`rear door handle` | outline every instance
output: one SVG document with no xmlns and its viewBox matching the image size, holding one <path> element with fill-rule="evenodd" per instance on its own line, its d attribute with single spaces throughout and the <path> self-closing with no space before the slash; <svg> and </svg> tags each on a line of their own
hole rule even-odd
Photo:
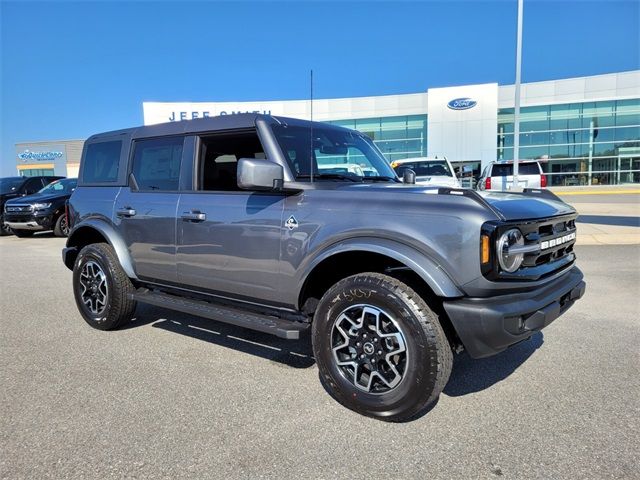
<svg viewBox="0 0 640 480">
<path fill-rule="evenodd" d="M 115 214 L 119 217 L 132 217 L 136 215 L 136 210 L 129 207 L 125 207 L 125 208 L 118 209 Z"/>
<path fill-rule="evenodd" d="M 184 212 L 181 216 L 181 218 L 188 221 L 197 222 L 201 222 L 206 220 L 206 215 L 207 214 L 196 211 L 191 211 L 193 212 Z"/>
</svg>

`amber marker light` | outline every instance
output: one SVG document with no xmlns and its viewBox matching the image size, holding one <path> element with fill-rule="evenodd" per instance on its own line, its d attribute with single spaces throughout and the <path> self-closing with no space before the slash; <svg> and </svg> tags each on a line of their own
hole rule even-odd
<svg viewBox="0 0 640 480">
<path fill-rule="evenodd" d="M 484 265 L 489 263 L 490 256 L 489 253 L 489 236 L 485 235 L 481 235 L 481 263 Z"/>
</svg>

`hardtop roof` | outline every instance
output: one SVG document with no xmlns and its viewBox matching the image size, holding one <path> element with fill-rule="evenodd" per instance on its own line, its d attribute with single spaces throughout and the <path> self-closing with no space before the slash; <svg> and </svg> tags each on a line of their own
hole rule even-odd
<svg viewBox="0 0 640 480">
<path fill-rule="evenodd" d="M 96 134 L 90 137 L 87 142 L 95 141 L 103 138 L 123 135 L 133 138 L 144 138 L 184 134 L 208 132 L 220 130 L 231 130 L 249 128 L 255 128 L 257 120 L 263 120 L 269 123 L 277 123 L 300 126 L 307 126 L 312 123 L 306 120 L 253 113 L 238 113 L 240 114 L 223 115 L 212 117 L 202 118 L 135 127 Z M 319 122 L 313 122 L 314 125 L 320 124 L 324 127 L 340 130 L 349 130 L 342 127 Z"/>
</svg>

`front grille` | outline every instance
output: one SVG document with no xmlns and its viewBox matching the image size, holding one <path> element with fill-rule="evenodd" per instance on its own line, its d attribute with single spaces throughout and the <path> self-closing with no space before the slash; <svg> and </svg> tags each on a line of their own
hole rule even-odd
<svg viewBox="0 0 640 480">
<path fill-rule="evenodd" d="M 8 213 L 26 213 L 33 212 L 33 207 L 30 205 L 5 205 L 5 212 Z"/>
<path fill-rule="evenodd" d="M 5 216 L 4 220 L 9 222 L 24 223 L 32 221 L 34 221 L 34 217 L 30 215 L 18 215 L 10 214 L 12 215 Z"/>
<path fill-rule="evenodd" d="M 520 268 L 512 273 L 501 271 L 497 259 L 493 258 L 490 266 L 483 268 L 483 275 L 489 279 L 500 281 L 534 281 L 548 277 L 568 268 L 575 262 L 574 248 L 576 240 L 576 223 L 577 214 L 516 223 L 502 224 L 490 222 L 483 227 L 483 234 L 489 234 L 494 246 L 504 231 L 517 227 L 521 231 L 525 241 L 525 246 L 537 246 L 538 248 L 531 252 L 525 253 L 523 262 Z"/>
<path fill-rule="evenodd" d="M 541 265 L 563 259 L 573 252 L 573 248 L 576 240 L 576 233 L 575 218 L 569 218 L 558 221 L 558 219 L 551 219 L 540 222 L 532 226 L 526 225 L 521 227 L 525 240 L 526 244 L 539 244 L 541 248 L 539 253 L 526 255 L 523 264 L 523 268 Z"/>
</svg>

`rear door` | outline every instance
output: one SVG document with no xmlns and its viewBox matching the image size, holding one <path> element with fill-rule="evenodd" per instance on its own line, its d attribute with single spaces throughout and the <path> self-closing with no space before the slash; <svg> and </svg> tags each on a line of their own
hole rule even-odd
<svg viewBox="0 0 640 480">
<path fill-rule="evenodd" d="M 134 140 L 129 185 L 122 188 L 115 202 L 114 220 L 123 236 L 131 255 L 137 277 L 142 279 L 164 283 L 177 281 L 177 275 L 175 262 L 176 244 L 176 210 L 180 196 L 179 187 L 180 172 L 184 148 L 185 136 Z"/>
</svg>

